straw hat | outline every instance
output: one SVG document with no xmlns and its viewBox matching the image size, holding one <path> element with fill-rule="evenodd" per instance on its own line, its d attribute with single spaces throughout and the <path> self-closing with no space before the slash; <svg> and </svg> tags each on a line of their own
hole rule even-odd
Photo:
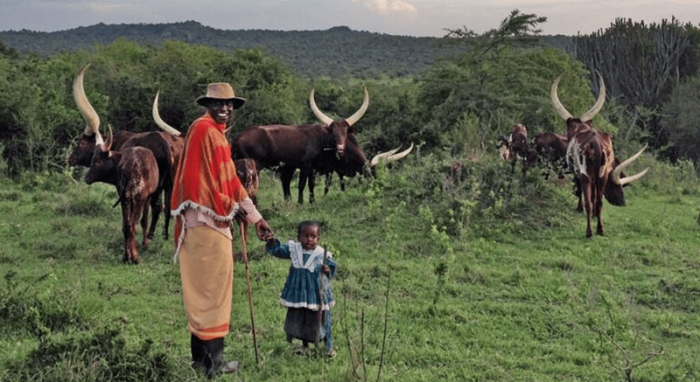
<svg viewBox="0 0 700 382">
<path fill-rule="evenodd" d="M 203 106 L 206 106 L 209 100 L 217 99 L 218 100 L 232 100 L 233 102 L 234 109 L 238 109 L 245 103 L 246 99 L 239 97 L 235 97 L 233 89 L 229 83 L 212 83 L 208 85 L 207 94 L 196 99 L 197 103 Z"/>
</svg>

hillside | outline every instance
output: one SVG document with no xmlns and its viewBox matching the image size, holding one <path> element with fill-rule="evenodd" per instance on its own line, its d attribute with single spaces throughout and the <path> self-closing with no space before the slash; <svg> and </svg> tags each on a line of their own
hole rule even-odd
<svg viewBox="0 0 700 382">
<path fill-rule="evenodd" d="M 168 40 L 179 40 L 194 44 L 201 44 L 228 51 L 237 49 L 260 48 L 290 65 L 301 77 L 312 78 L 321 76 L 374 78 L 384 76 L 395 78 L 418 74 L 434 62 L 437 57 L 462 52 L 464 48 L 443 46 L 443 38 L 400 36 L 352 30 L 344 25 L 326 30 L 306 31 L 241 30 L 223 30 L 211 28 L 194 21 L 163 24 L 131 24 L 109 25 L 101 24 L 54 32 L 37 32 L 25 30 L 0 32 L 0 42 L 22 53 L 37 53 L 41 55 L 49 55 L 64 51 L 88 49 L 94 44 L 106 45 L 121 37 L 144 44 L 159 45 Z M 545 36 L 542 43 L 559 48 L 565 48 L 571 40 L 568 36 Z"/>
</svg>

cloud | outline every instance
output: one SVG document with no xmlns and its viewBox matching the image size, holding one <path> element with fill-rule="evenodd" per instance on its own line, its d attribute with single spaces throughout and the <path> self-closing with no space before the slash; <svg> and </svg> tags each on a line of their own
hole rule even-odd
<svg viewBox="0 0 700 382">
<path fill-rule="evenodd" d="M 89 2 L 82 4 L 82 7 L 89 9 L 94 12 L 100 14 L 110 14 L 116 11 L 121 9 L 125 9 L 126 7 L 122 5 L 103 2 L 101 3 Z"/>
<path fill-rule="evenodd" d="M 361 3 L 365 5 L 368 9 L 379 11 L 380 13 L 397 12 L 405 12 L 414 13 L 418 11 L 415 6 L 407 2 L 400 0 L 349 0 L 350 2 L 355 3 Z"/>
</svg>

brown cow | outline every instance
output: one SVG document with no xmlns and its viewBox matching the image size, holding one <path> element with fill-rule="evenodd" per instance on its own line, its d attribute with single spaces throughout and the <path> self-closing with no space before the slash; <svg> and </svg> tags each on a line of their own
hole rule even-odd
<svg viewBox="0 0 700 382">
<path fill-rule="evenodd" d="M 591 123 L 592 119 L 601 109 L 605 100 L 605 88 L 602 76 L 598 72 L 600 84 L 600 93 L 598 99 L 593 107 L 579 118 L 574 118 L 563 106 L 557 97 L 557 88 L 563 74 L 554 81 L 551 92 L 551 98 L 556 110 L 567 122 L 567 136 L 568 142 L 566 158 L 567 163 L 574 174 L 575 180 L 580 188 L 580 196 L 587 215 L 587 224 L 586 237 L 592 237 L 591 216 L 596 217 L 598 222 L 596 233 L 604 236 L 604 228 L 602 220 L 603 196 L 613 205 L 624 206 L 625 202 L 622 186 L 642 177 L 649 168 L 631 177 L 621 177 L 622 170 L 638 157 L 646 147 L 624 162 L 618 164 L 614 154 L 611 135 L 592 128 Z"/>
<path fill-rule="evenodd" d="M 244 130 L 233 139 L 233 155 L 235 159 L 249 158 L 255 160 L 258 170 L 265 168 L 276 168 L 281 175 L 282 188 L 285 200 L 291 200 L 290 183 L 296 169 L 300 169 L 298 192 L 298 203 L 303 204 L 303 191 L 308 182 L 309 188 L 309 202 L 313 204 L 315 183 L 314 166 L 325 153 L 336 155 L 341 158 L 345 155 L 348 136 L 357 132 L 355 124 L 364 114 L 369 104 L 369 97 L 365 88 L 363 105 L 350 117 L 344 120 L 334 120 L 322 113 L 318 108 L 314 100 L 314 90 L 311 91 L 310 100 L 311 109 L 322 124 L 294 126 L 288 125 L 260 125 L 252 126 Z"/>
<path fill-rule="evenodd" d="M 110 150 L 113 140 L 113 135 L 110 126 L 110 133 L 108 138 L 104 143 L 98 142 L 90 168 L 85 178 L 87 184 L 91 184 L 97 181 L 109 183 L 115 181 L 122 210 L 123 222 L 123 232 L 125 243 L 123 261 L 138 264 L 139 260 L 135 237 L 136 225 L 140 218 L 141 227 L 143 232 L 143 247 L 148 249 L 148 239 L 147 230 L 149 201 L 158 195 L 159 170 L 155 157 L 151 151 L 143 147 L 135 146 L 124 148 L 121 152 Z"/>
<path fill-rule="evenodd" d="M 182 150 L 168 135 L 161 132 L 153 132 L 137 133 L 126 131 L 119 131 L 113 138 L 111 149 L 115 151 L 121 151 L 129 147 L 136 146 L 144 147 L 150 150 L 155 157 L 159 168 L 158 196 L 151 199 L 152 219 L 148 234 L 150 238 L 154 237 L 156 227 L 160 214 L 163 209 L 160 203 L 160 194 L 163 193 L 166 205 L 169 205 L 172 189 L 172 178 L 174 170 Z M 73 84 L 73 94 L 77 106 L 87 124 L 83 135 L 68 158 L 69 165 L 76 166 L 90 167 L 97 143 L 104 141 L 99 129 L 100 121 L 99 117 L 87 98 L 83 85 L 83 76 L 89 64 L 80 70 Z M 164 238 L 168 237 L 170 215 L 166 212 L 164 220 Z M 105 182 L 110 183 L 109 178 Z"/>
<path fill-rule="evenodd" d="M 368 161 L 354 136 L 349 134 L 346 154 L 343 158 L 339 158 L 325 152 L 320 159 L 315 162 L 314 167 L 315 173 L 326 175 L 324 193 L 327 194 L 331 186 L 333 173 L 337 173 L 339 177 L 341 190 L 345 192 L 345 184 L 344 177 L 354 177 L 357 173 L 373 176 L 377 165 L 382 161 L 386 163 L 392 162 L 403 158 L 409 154 L 413 148 L 413 144 L 407 149 L 398 153 L 399 148 L 375 155 L 372 159 Z"/>
<path fill-rule="evenodd" d="M 566 168 L 565 158 L 568 145 L 568 140 L 566 135 L 549 132 L 543 132 L 535 136 L 533 143 L 536 161 L 538 163 L 545 166 L 550 166 L 557 174 L 559 179 L 563 179 Z M 541 157 L 544 161 L 540 161 Z"/>
<path fill-rule="evenodd" d="M 516 124 L 512 126 L 510 135 L 503 135 L 499 137 L 500 157 L 504 160 L 511 160 L 512 168 L 514 170 L 517 159 L 522 162 L 521 172 L 526 172 L 527 168 L 535 164 L 537 157 L 535 151 L 529 148 L 527 140 L 527 128 L 522 124 Z"/>
</svg>

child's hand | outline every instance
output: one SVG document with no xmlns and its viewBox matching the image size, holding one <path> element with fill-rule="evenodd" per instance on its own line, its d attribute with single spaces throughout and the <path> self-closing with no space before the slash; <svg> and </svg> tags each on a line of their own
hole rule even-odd
<svg viewBox="0 0 700 382">
<path fill-rule="evenodd" d="M 322 273 L 329 277 L 330 277 L 331 270 L 330 269 L 327 265 L 322 265 L 321 270 Z"/>
</svg>

